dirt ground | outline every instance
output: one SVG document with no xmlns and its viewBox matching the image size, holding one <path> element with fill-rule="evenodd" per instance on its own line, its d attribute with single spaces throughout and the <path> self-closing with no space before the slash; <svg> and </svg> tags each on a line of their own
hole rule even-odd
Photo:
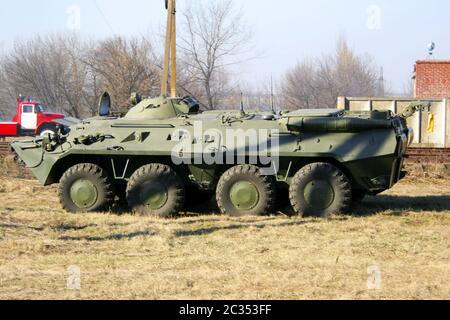
<svg viewBox="0 0 450 320">
<path fill-rule="evenodd" d="M 352 215 L 335 216 L 326 220 L 280 216 L 234 219 L 210 213 L 184 215 L 178 219 L 166 220 L 139 217 L 128 214 L 94 214 L 72 215 L 61 211 L 54 187 L 44 189 L 34 181 L 0 177 L 0 299 L 392 299 L 450 299 L 450 181 L 430 178 L 407 179 L 385 194 L 367 199 L 355 208 Z"/>
</svg>

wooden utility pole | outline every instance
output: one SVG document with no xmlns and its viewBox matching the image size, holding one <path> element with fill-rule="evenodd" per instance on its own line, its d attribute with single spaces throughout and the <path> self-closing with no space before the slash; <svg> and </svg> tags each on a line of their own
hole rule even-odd
<svg viewBox="0 0 450 320">
<path fill-rule="evenodd" d="M 166 1 L 168 13 L 167 18 L 166 36 L 165 49 L 165 54 L 161 87 L 161 95 L 167 96 L 168 92 L 169 72 L 170 74 L 170 97 L 177 97 L 177 78 L 176 55 L 176 11 L 175 0 Z"/>
<path fill-rule="evenodd" d="M 176 48 L 177 43 L 176 40 L 176 9 L 175 0 L 173 0 L 172 26 L 172 30 L 171 41 L 172 42 L 171 49 L 171 60 L 172 58 L 171 65 L 171 96 L 173 97 L 177 97 L 177 68 L 176 59 L 177 61 Z"/>
</svg>

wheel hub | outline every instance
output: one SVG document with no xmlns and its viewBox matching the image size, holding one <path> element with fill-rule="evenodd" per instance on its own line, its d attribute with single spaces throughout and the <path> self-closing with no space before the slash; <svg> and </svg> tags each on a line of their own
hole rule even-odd
<svg viewBox="0 0 450 320">
<path fill-rule="evenodd" d="M 309 205 L 315 209 L 323 210 L 329 208 L 335 200 L 335 193 L 333 188 L 328 181 L 324 180 L 313 180 L 307 184 L 304 190 L 304 197 L 306 201 Z"/>
<path fill-rule="evenodd" d="M 148 207 L 153 210 L 157 210 L 162 208 L 167 203 L 168 199 L 168 191 L 165 185 L 161 183 L 156 181 L 145 183 L 141 191 L 141 198 L 142 202 Z"/>
<path fill-rule="evenodd" d="M 90 208 L 97 202 L 98 198 L 98 193 L 97 189 L 93 183 L 89 180 L 81 179 L 74 182 L 70 189 L 70 195 L 72 200 L 75 205 L 82 209 Z"/>
<path fill-rule="evenodd" d="M 240 210 L 250 210 L 256 207 L 259 201 L 260 197 L 257 187 L 253 183 L 246 181 L 242 181 L 234 184 L 230 190 L 230 195 L 231 201 L 236 208 Z"/>
</svg>

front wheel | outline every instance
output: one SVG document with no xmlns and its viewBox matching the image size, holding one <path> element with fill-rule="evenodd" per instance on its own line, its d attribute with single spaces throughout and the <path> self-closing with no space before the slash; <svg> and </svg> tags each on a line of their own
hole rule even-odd
<svg viewBox="0 0 450 320">
<path fill-rule="evenodd" d="M 294 177 L 291 184 L 289 194 L 291 203 L 296 213 L 302 216 L 326 217 L 332 214 L 340 214 L 346 212 L 350 207 L 352 199 L 352 190 L 350 181 L 344 173 L 334 165 L 326 163 L 313 163 L 302 168 Z"/>
<path fill-rule="evenodd" d="M 67 170 L 61 179 L 59 189 L 59 196 L 61 204 L 65 210 L 72 213 L 87 212 L 97 212 L 107 210 L 112 204 L 114 197 L 114 189 L 109 177 L 102 168 L 94 164 L 85 163 L 76 165 Z"/>
</svg>

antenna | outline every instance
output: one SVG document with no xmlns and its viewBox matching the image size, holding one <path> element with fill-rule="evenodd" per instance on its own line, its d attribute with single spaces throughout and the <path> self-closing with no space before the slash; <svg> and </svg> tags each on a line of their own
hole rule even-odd
<svg viewBox="0 0 450 320">
<path fill-rule="evenodd" d="M 273 86 L 273 77 L 271 77 L 271 110 L 273 114 L 276 114 L 275 109 L 274 93 Z"/>
<path fill-rule="evenodd" d="M 242 116 L 243 116 L 247 115 L 245 114 L 244 105 L 243 97 L 243 93 L 241 90 L 240 96 L 241 94 L 240 110 Z"/>
<path fill-rule="evenodd" d="M 379 90 L 378 94 L 379 96 L 384 97 L 385 95 L 385 86 L 384 73 L 384 69 L 382 66 L 380 69 L 380 75 L 378 81 L 378 90 Z"/>
<path fill-rule="evenodd" d="M 176 56 L 176 5 L 175 0 L 165 0 L 165 6 L 168 11 L 167 16 L 166 36 L 165 49 L 165 53 L 163 71 L 161 85 L 161 95 L 165 97 L 168 93 L 169 70 L 170 68 L 171 88 L 171 97 L 177 97 L 177 79 Z"/>
</svg>

